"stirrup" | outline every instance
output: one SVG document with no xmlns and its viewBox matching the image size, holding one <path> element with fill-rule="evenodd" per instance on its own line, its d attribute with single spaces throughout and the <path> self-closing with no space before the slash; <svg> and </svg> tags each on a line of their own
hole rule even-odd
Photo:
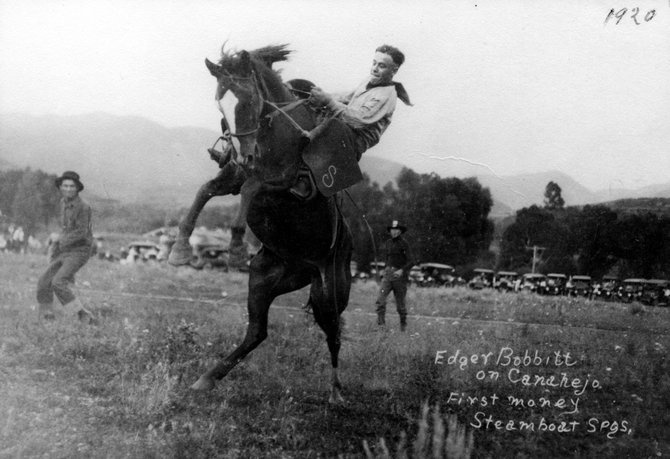
<svg viewBox="0 0 670 459">
<path fill-rule="evenodd" d="M 230 160 L 232 151 L 230 148 L 226 154 L 225 152 L 225 144 L 222 152 L 214 147 L 221 141 L 226 141 L 230 138 L 224 135 L 219 137 L 214 143 L 211 148 L 207 149 L 211 159 L 216 162 L 220 168 L 224 167 Z"/>
</svg>

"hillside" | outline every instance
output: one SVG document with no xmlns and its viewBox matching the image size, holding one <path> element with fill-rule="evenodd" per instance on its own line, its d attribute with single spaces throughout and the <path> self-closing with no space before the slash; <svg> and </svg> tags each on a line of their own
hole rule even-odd
<svg viewBox="0 0 670 459">
<path fill-rule="evenodd" d="M 50 173 L 60 174 L 64 170 L 73 169 L 79 172 L 91 192 L 100 196 L 125 202 L 145 202 L 150 193 L 153 200 L 160 198 L 163 204 L 188 203 L 201 183 L 216 173 L 216 165 L 210 160 L 206 151 L 218 135 L 215 131 L 193 128 L 169 129 L 145 119 L 137 117 L 118 117 L 101 113 L 88 115 L 64 117 L 49 116 L 35 117 L 24 115 L 0 115 L 0 157 L 18 167 L 38 168 Z M 154 192 L 158 187 L 166 190 L 158 194 Z"/>
<path fill-rule="evenodd" d="M 127 202 L 151 203 L 159 207 L 181 207 L 189 205 L 199 186 L 218 172 L 217 165 L 210 160 L 206 151 L 218 137 L 218 131 L 191 127 L 167 128 L 144 118 L 95 113 L 75 116 L 33 116 L 21 114 L 0 114 L 0 170 L 12 167 L 29 167 L 57 174 L 69 169 L 77 170 L 82 176 L 89 191 L 103 198 Z M 586 188 L 562 172 L 545 172 L 501 177 L 482 175 L 477 177 L 482 185 L 490 189 L 494 202 L 491 217 L 504 217 L 525 206 L 542 203 L 545 186 L 550 180 L 560 184 L 566 205 L 580 205 L 626 198 L 649 197 L 670 197 L 670 182 L 634 190 L 611 190 L 594 192 Z M 361 169 L 382 187 L 387 183 L 394 180 L 404 165 L 373 154 L 364 154 L 360 163 Z M 232 203 L 237 197 L 216 198 L 219 203 Z"/>
</svg>

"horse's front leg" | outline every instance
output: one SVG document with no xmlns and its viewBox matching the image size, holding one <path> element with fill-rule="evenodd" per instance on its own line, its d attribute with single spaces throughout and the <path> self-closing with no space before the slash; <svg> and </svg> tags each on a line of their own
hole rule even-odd
<svg viewBox="0 0 670 459">
<path fill-rule="evenodd" d="M 342 225 L 339 230 L 336 249 L 328 258 L 320 277 L 313 282 L 310 295 L 312 300 L 315 319 L 326 335 L 326 339 L 330 354 L 332 370 L 331 375 L 331 393 L 328 402 L 335 404 L 344 403 L 341 393 L 342 385 L 339 378 L 338 365 L 339 353 L 341 345 L 341 334 L 343 322 L 340 315 L 345 310 L 349 300 L 351 281 L 350 263 L 352 250 L 351 238 L 347 228 Z"/>
<path fill-rule="evenodd" d="M 189 243 L 189 239 L 194 229 L 198 217 L 205 205 L 212 197 L 238 193 L 244 181 L 245 177 L 240 168 L 235 163 L 227 163 L 219 172 L 215 178 L 202 185 L 196 194 L 196 196 L 186 216 L 182 220 L 179 225 L 179 233 L 176 241 L 172 248 L 167 261 L 172 265 L 176 266 L 188 264 L 193 256 L 192 249 Z"/>
<path fill-rule="evenodd" d="M 242 184 L 240 191 L 240 206 L 236 217 L 231 224 L 231 240 L 229 246 L 229 264 L 231 267 L 244 268 L 248 260 L 248 256 L 247 247 L 243 239 L 245 234 L 247 222 L 247 215 L 250 202 L 253 196 L 260 187 L 260 183 L 256 177 L 252 176 Z"/>
<path fill-rule="evenodd" d="M 216 382 L 224 377 L 243 359 L 267 337 L 267 327 L 269 307 L 276 296 L 301 288 L 309 284 L 313 274 L 307 266 L 299 269 L 285 265 L 280 259 L 266 249 L 262 249 L 252 260 L 249 279 L 248 314 L 248 324 L 244 340 L 233 352 L 223 359 L 218 361 L 190 387 L 195 390 L 208 390 L 213 388 Z"/>
</svg>

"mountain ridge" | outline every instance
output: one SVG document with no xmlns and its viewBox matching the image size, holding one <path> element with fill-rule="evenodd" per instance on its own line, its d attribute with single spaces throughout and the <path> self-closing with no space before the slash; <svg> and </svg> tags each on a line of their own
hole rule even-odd
<svg viewBox="0 0 670 459">
<path fill-rule="evenodd" d="M 217 131 L 194 127 L 165 127 L 151 120 L 137 116 L 118 116 L 100 112 L 90 114 L 65 116 L 54 115 L 0 114 L 0 169 L 29 167 L 57 174 L 69 169 L 76 169 L 86 181 L 87 189 L 104 198 L 127 202 L 147 202 L 165 206 L 189 206 L 199 186 L 216 175 L 218 168 L 209 158 L 207 150 L 221 134 Z M 490 189 L 495 203 L 490 216 L 499 217 L 512 214 L 514 210 L 534 204 L 541 205 L 546 184 L 552 180 L 560 185 L 566 205 L 582 205 L 635 197 L 670 197 L 670 183 L 654 185 L 635 190 L 590 190 L 559 170 L 506 176 L 477 175 L 479 182 Z M 365 153 L 360 162 L 361 169 L 382 187 L 389 182 L 393 182 L 404 165 L 384 158 L 373 153 Z M 235 197 L 219 198 L 224 203 L 234 203 Z"/>
</svg>

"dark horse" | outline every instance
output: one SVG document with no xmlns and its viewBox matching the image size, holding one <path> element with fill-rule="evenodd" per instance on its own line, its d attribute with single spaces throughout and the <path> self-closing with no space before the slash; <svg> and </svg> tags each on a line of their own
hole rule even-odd
<svg viewBox="0 0 670 459">
<path fill-rule="evenodd" d="M 337 367 L 340 347 L 341 315 L 348 303 L 351 280 L 350 265 L 352 245 L 350 232 L 338 208 L 335 196 L 327 198 L 319 194 L 306 202 L 297 199 L 289 190 L 303 162 L 301 154 L 308 141 L 304 135 L 316 125 L 315 113 L 304 103 L 290 103 L 297 100 L 270 65 L 274 62 L 284 60 L 289 53 L 282 45 L 262 48 L 251 52 L 224 53 L 218 65 L 206 60 L 207 67 L 217 79 L 217 99 L 227 125 L 238 160 L 247 173 L 246 187 L 249 200 L 246 223 L 262 244 L 261 250 L 252 258 L 249 271 L 248 304 L 249 322 L 244 340 L 231 354 L 221 359 L 200 377 L 191 388 L 201 390 L 210 389 L 267 337 L 268 314 L 271 303 L 278 296 L 311 284 L 308 305 L 312 310 L 316 321 L 325 333 L 332 363 L 332 386 L 330 402 L 342 401 Z"/>
</svg>

